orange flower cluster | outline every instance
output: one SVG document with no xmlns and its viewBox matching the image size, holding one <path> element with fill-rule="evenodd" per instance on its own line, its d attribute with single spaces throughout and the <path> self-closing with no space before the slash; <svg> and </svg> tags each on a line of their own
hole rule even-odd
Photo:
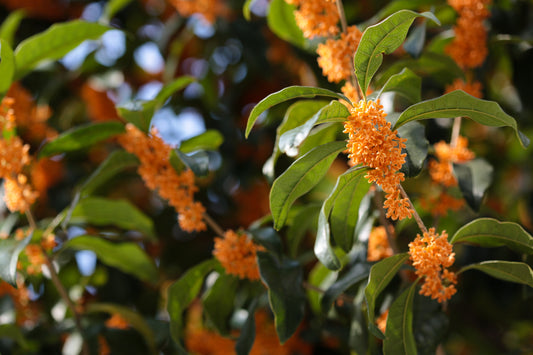
<svg viewBox="0 0 533 355">
<path fill-rule="evenodd" d="M 384 333 L 386 332 L 386 328 L 389 311 L 389 309 L 388 309 L 380 315 L 376 321 L 377 326 L 382 333 Z"/>
<path fill-rule="evenodd" d="M 339 39 L 329 39 L 323 44 L 318 44 L 317 52 L 319 56 L 318 63 L 322 70 L 324 76 L 327 76 L 328 81 L 337 83 L 343 80 L 347 80 L 351 77 L 353 70 L 353 58 L 362 35 L 361 31 L 355 26 L 349 26 L 347 31 L 342 33 Z"/>
<path fill-rule="evenodd" d="M 35 324 L 40 313 L 36 303 L 31 302 L 28 290 L 23 283 L 17 282 L 17 289 L 8 283 L 0 280 L 0 298 L 6 295 L 10 296 L 13 302 L 14 308 L 16 312 L 16 321 L 17 325 L 22 326 L 26 325 L 31 326 Z"/>
<path fill-rule="evenodd" d="M 140 161 L 138 172 L 143 179 L 147 187 L 153 190 L 157 189 L 160 196 L 168 201 L 170 206 L 174 207 L 178 214 L 178 221 L 181 228 L 187 232 L 207 230 L 206 226 L 203 220 L 203 216 L 205 209 L 201 203 L 194 201 L 193 196 L 198 189 L 194 183 L 195 176 L 191 170 L 186 170 L 178 174 L 169 161 L 170 152 L 172 148 L 168 145 L 158 136 L 157 131 L 153 128 L 150 138 L 132 124 L 126 124 L 126 134 L 119 136 L 118 140 L 125 150 L 136 155 Z"/>
<path fill-rule="evenodd" d="M 416 270 L 417 277 L 424 277 L 424 282 L 419 293 L 422 295 L 429 296 L 441 303 L 451 298 L 456 292 L 455 284 L 457 283 L 457 279 L 456 274 L 447 270 L 455 261 L 455 253 L 452 252 L 452 246 L 447 239 L 447 234 L 444 230 L 440 235 L 435 233 L 435 228 L 430 228 L 428 232 L 424 232 L 422 237 L 418 234 L 415 240 L 409 244 L 409 250 L 410 258 Z"/>
<path fill-rule="evenodd" d="M 28 275 L 36 275 L 41 273 L 42 269 L 42 265 L 46 263 L 45 257 L 46 257 L 43 253 L 43 248 L 45 252 L 46 251 L 50 251 L 57 245 L 54 234 L 48 234 L 42 238 L 40 242 L 40 246 L 33 243 L 29 244 L 25 247 L 24 254 L 27 259 L 27 261 L 22 258 L 22 253 L 16 268 L 23 269 L 25 265 L 25 270 Z M 15 232 L 15 240 L 22 240 L 28 236 L 24 230 L 19 228 Z"/>
<path fill-rule="evenodd" d="M 468 144 L 468 140 L 464 137 L 459 136 L 456 145 L 453 147 L 442 140 L 434 145 L 435 149 L 435 154 L 438 160 L 430 160 L 429 165 L 429 172 L 431 177 L 434 182 L 439 183 L 446 187 L 457 186 L 457 180 L 453 174 L 452 163 L 464 163 L 470 161 L 475 157 L 474 153 L 467 148 Z"/>
<path fill-rule="evenodd" d="M 482 22 L 491 15 L 486 7 L 490 2 L 490 0 L 448 0 L 449 5 L 453 7 L 458 13 L 459 17 L 454 28 L 455 38 L 446 48 L 446 52 L 455 60 L 457 64 L 463 68 L 474 68 L 480 66 L 486 58 L 488 52 L 486 44 L 487 35 L 487 31 Z"/>
<path fill-rule="evenodd" d="M 433 215 L 438 216 L 444 216 L 450 211 L 456 211 L 460 209 L 464 206 L 465 202 L 462 198 L 457 198 L 445 192 L 442 192 L 436 197 L 425 200 L 421 200 L 422 207 L 430 210 Z"/>
<path fill-rule="evenodd" d="M 476 81 L 472 82 L 468 81 L 466 82 L 458 78 L 451 84 L 445 87 L 445 94 L 457 90 L 462 90 L 467 93 L 477 98 L 482 98 L 482 86 L 480 82 Z"/>
<path fill-rule="evenodd" d="M 106 320 L 105 325 L 105 326 L 109 328 L 120 329 L 125 329 L 129 328 L 129 322 L 119 314 L 118 313 L 114 313 L 110 318 Z"/>
<path fill-rule="evenodd" d="M 298 10 L 294 11 L 295 19 L 297 24 L 303 32 L 304 37 L 308 38 L 334 36 L 340 31 L 336 24 L 339 22 L 339 14 L 334 1 L 324 0 L 286 0 L 287 3 L 298 6 Z"/>
<path fill-rule="evenodd" d="M 238 234 L 231 230 L 227 230 L 224 235 L 224 238 L 215 238 L 213 254 L 225 269 L 228 274 L 235 275 L 242 279 L 258 280 L 260 277 L 256 257 L 257 252 L 266 250 L 261 246 L 256 244 L 245 234 Z"/>
<path fill-rule="evenodd" d="M 384 206 L 387 210 L 387 218 L 398 219 L 411 218 L 412 212 L 407 198 L 401 198 L 399 185 L 404 179 L 404 174 L 399 171 L 405 161 L 406 154 L 402 152 L 406 140 L 398 137 L 397 131 L 391 131 L 391 124 L 385 120 L 386 115 L 379 102 L 361 100 L 352 108 L 350 117 L 344 124 L 344 132 L 349 134 L 347 148 L 352 165 L 360 164 L 372 168 L 366 176 L 369 182 L 374 182 L 381 186 L 386 193 L 386 199 Z"/>
<path fill-rule="evenodd" d="M 354 87 L 350 81 L 346 81 L 345 85 L 341 88 L 341 91 L 350 101 L 348 108 L 351 108 L 351 103 L 353 102 L 357 102 L 361 99 L 358 92 L 357 88 Z"/>
<path fill-rule="evenodd" d="M 379 227 L 373 228 L 369 236 L 368 242 L 367 259 L 368 262 L 378 261 L 393 255 L 393 251 L 389 244 L 387 235 L 386 230 L 384 226 L 377 226 Z"/>
<path fill-rule="evenodd" d="M 227 15 L 230 12 L 222 0 L 169 0 L 168 1 L 178 12 L 181 16 L 185 17 L 189 17 L 195 14 L 199 14 L 203 16 L 203 18 L 211 24 L 215 22 L 217 17 L 222 17 Z"/>
</svg>

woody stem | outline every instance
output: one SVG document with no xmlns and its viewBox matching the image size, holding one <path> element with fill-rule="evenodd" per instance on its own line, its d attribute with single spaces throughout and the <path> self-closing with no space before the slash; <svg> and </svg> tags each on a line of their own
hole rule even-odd
<svg viewBox="0 0 533 355">
<path fill-rule="evenodd" d="M 450 143 L 450 145 L 452 148 L 456 147 L 458 138 L 459 137 L 461 124 L 462 118 L 460 117 L 456 117 L 454 120 L 452 129 L 452 133 Z"/>
<path fill-rule="evenodd" d="M 211 229 L 219 236 L 223 238 L 224 238 L 224 231 L 216 221 L 206 213 L 204 213 L 203 216 L 204 221 L 208 224 Z"/>
<path fill-rule="evenodd" d="M 373 197 L 375 206 L 379 211 L 379 217 L 380 223 L 385 229 L 387 238 L 389 245 L 395 254 L 399 254 L 399 249 L 396 243 L 394 236 L 394 230 L 391 226 L 390 221 L 386 217 L 385 210 L 382 205 L 381 196 L 376 192 Z"/>
<path fill-rule="evenodd" d="M 405 191 L 401 184 L 398 184 L 402 197 L 407 199 L 408 202 L 413 214 L 414 218 L 420 229 L 423 233 L 427 233 L 428 231 L 421 218 L 414 207 L 409 197 Z"/>
</svg>

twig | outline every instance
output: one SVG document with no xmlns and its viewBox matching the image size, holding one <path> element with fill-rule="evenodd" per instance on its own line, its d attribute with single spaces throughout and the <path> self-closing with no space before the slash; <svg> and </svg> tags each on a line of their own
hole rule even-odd
<svg viewBox="0 0 533 355">
<path fill-rule="evenodd" d="M 213 219 L 206 213 L 204 213 L 203 216 L 204 221 L 208 224 L 211 229 L 219 236 L 223 238 L 225 233 L 223 229 L 219 226 L 217 222 Z"/>
<path fill-rule="evenodd" d="M 398 184 L 402 197 L 407 199 L 414 216 L 416 222 L 423 233 L 427 233 L 428 231 L 421 218 L 417 212 L 409 197 L 403 188 L 401 184 Z"/>
<path fill-rule="evenodd" d="M 453 148 L 456 147 L 460 132 L 461 123 L 462 119 L 461 117 L 456 117 L 454 120 L 452 130 L 452 134 L 450 142 L 450 146 Z"/>
</svg>

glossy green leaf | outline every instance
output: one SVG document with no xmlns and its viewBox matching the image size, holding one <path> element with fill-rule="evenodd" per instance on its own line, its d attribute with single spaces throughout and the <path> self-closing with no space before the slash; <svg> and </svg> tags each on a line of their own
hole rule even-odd
<svg viewBox="0 0 533 355">
<path fill-rule="evenodd" d="M 425 42 L 426 34 L 426 21 L 423 21 L 421 24 L 416 26 L 411 33 L 404 42 L 403 47 L 407 53 L 411 55 L 412 57 L 417 58 L 421 55 Z"/>
<path fill-rule="evenodd" d="M 398 135 L 402 138 L 406 138 L 407 140 L 405 149 L 403 150 L 407 155 L 400 171 L 404 173 L 406 177 L 414 177 L 418 175 L 422 169 L 428 153 L 429 143 L 425 135 L 425 127 L 417 122 L 411 122 L 403 126 L 398 129 Z"/>
<path fill-rule="evenodd" d="M 496 102 L 479 99 L 472 96 L 461 90 L 457 90 L 433 99 L 427 100 L 411 106 L 404 111 L 400 116 L 395 126 L 395 129 L 410 121 L 433 118 L 445 118 L 468 117 L 477 122 L 486 126 L 501 127 L 507 126 L 513 128 L 522 146 L 526 148 L 529 144 L 529 139 L 518 130 L 517 124 L 514 118 L 505 113 L 500 106 Z"/>
<path fill-rule="evenodd" d="M 319 213 L 321 205 L 317 204 L 310 204 L 303 207 L 294 217 L 286 233 L 286 238 L 288 245 L 288 249 L 290 257 L 297 257 L 299 247 L 308 230 L 316 228 Z"/>
<path fill-rule="evenodd" d="M 126 132 L 123 124 L 119 122 L 103 122 L 101 123 L 93 123 L 73 128 L 60 134 L 58 137 L 44 145 L 39 154 L 39 157 L 46 157 L 54 155 L 73 151 L 89 147 L 96 143 L 111 137 Z"/>
<path fill-rule="evenodd" d="M 309 305 L 314 314 L 322 314 L 321 300 L 323 293 L 318 290 L 323 290 L 329 288 L 337 280 L 339 272 L 331 270 L 327 268 L 321 263 L 316 263 L 310 272 L 306 282 L 315 287 L 311 288 L 307 288 L 306 291 Z"/>
<path fill-rule="evenodd" d="M 210 272 L 219 266 L 217 259 L 209 259 L 187 270 L 185 274 L 168 288 L 167 308 L 170 318 L 170 327 L 171 335 L 176 344 L 180 346 L 182 334 L 183 322 L 183 312 L 197 296 L 204 281 L 205 276 Z M 187 353 L 183 351 L 181 353 Z"/>
<path fill-rule="evenodd" d="M 84 41 L 97 39 L 103 34 L 111 28 L 101 24 L 88 22 L 80 20 L 76 20 L 68 22 L 55 24 L 51 26 L 45 31 L 30 37 L 21 42 L 15 50 L 15 58 L 17 69 L 15 78 L 19 79 L 29 71 L 45 60 L 56 60 L 61 58 Z"/>
<path fill-rule="evenodd" d="M 14 42 L 13 42 L 15 34 L 19 27 L 20 23 L 25 16 L 24 10 L 19 9 L 10 13 L 5 19 L 0 27 L 0 39 L 4 40 L 8 44 L 12 47 Z"/>
<path fill-rule="evenodd" d="M 302 321 L 304 316 L 305 302 L 305 293 L 302 285 L 303 279 L 303 271 L 302 267 L 298 262 L 286 259 L 280 261 L 270 253 L 258 252 L 257 257 L 261 278 L 268 288 L 268 294 L 270 305 L 275 317 L 275 325 L 280 343 L 283 343 L 292 336 Z"/>
<path fill-rule="evenodd" d="M 126 169 L 137 166 L 139 163 L 138 157 L 123 150 L 118 150 L 111 153 L 90 176 L 81 187 L 81 195 L 84 196 L 91 194 L 120 172 Z"/>
<path fill-rule="evenodd" d="M 203 151 L 197 151 L 190 154 L 185 154 L 179 149 L 174 149 L 176 156 L 181 162 L 183 164 L 187 167 L 193 171 L 196 176 L 206 176 L 209 172 L 209 156 L 207 152 L 202 150 Z"/>
<path fill-rule="evenodd" d="M 127 230 L 136 230 L 151 238 L 155 238 L 155 232 L 153 222 L 150 218 L 127 200 L 118 200 L 99 197 L 89 197 L 81 199 L 72 212 L 70 223 L 87 223 L 99 226 L 105 226 L 112 225 Z"/>
<path fill-rule="evenodd" d="M 297 24 L 294 16 L 295 6 L 290 4 L 283 0 L 272 0 L 270 3 L 267 18 L 267 23 L 271 31 L 277 35 L 278 37 L 299 47 L 303 47 L 305 43 L 305 39 L 301 30 Z"/>
<path fill-rule="evenodd" d="M 365 290 L 365 297 L 367 305 L 368 315 L 368 324 L 373 333 L 383 338 L 383 334 L 381 332 L 374 324 L 375 320 L 375 316 L 374 312 L 377 298 L 409 258 L 409 253 L 403 253 L 401 254 L 397 254 L 382 260 L 372 266 L 370 273 L 368 284 Z"/>
<path fill-rule="evenodd" d="M 154 99 L 151 101 L 131 101 L 124 104 L 116 108 L 117 112 L 120 117 L 133 124 L 144 133 L 148 133 L 150 127 L 151 121 L 156 109 L 157 103 Z"/>
<path fill-rule="evenodd" d="M 346 147 L 345 142 L 332 142 L 315 148 L 302 157 L 297 160 L 281 175 L 275 180 L 270 193 L 270 207 L 274 223 L 274 228 L 278 230 L 285 224 L 289 210 L 295 200 L 312 189 L 324 176 L 335 158 Z"/>
<path fill-rule="evenodd" d="M 340 123 L 327 123 L 322 125 L 314 127 L 311 131 L 307 138 L 303 141 L 299 148 L 299 152 L 298 156 L 302 156 L 314 148 L 321 145 L 335 141 L 340 134 L 338 133 L 343 131 L 343 125 Z"/>
<path fill-rule="evenodd" d="M 408 30 L 415 18 L 420 17 L 424 17 L 430 19 L 439 24 L 438 20 L 432 13 L 426 12 L 421 14 L 408 10 L 400 10 L 379 23 L 369 27 L 364 31 L 356 52 L 354 59 L 354 67 L 358 82 L 362 92 L 366 93 L 372 78 L 382 64 L 383 58 L 383 53 L 390 54 L 400 46 L 406 37 Z"/>
<path fill-rule="evenodd" d="M 62 247 L 78 250 L 89 250 L 94 252 L 103 263 L 116 268 L 124 272 L 132 275 L 145 282 L 154 283 L 158 282 L 158 272 L 152 260 L 138 244 L 131 242 L 114 243 L 106 240 L 99 237 L 86 235 L 73 238 L 64 243 Z"/>
<path fill-rule="evenodd" d="M 27 237 L 21 240 L 15 240 L 14 238 L 0 239 L 0 279 L 1 279 L 15 287 L 17 287 L 16 282 L 17 264 L 19 255 L 22 250 L 27 246 L 30 241 L 32 237 L 33 233 L 30 233 Z"/>
<path fill-rule="evenodd" d="M 112 303 L 102 303 L 92 302 L 87 306 L 86 311 L 88 313 L 96 313 L 103 312 L 111 315 L 118 314 L 125 320 L 126 320 L 131 327 L 136 330 L 142 335 L 151 354 L 158 354 L 156 346 L 154 333 L 143 317 L 138 313 L 124 306 Z"/>
<path fill-rule="evenodd" d="M 464 243 L 471 244 L 483 247 L 496 247 L 505 246 L 519 253 L 529 254 L 533 254 L 533 236 L 526 231 L 523 227 L 516 223 L 510 222 L 501 222 L 495 219 L 489 218 L 480 218 L 470 222 L 459 229 L 450 240 L 451 244 L 460 243 Z"/>
<path fill-rule="evenodd" d="M 342 95 L 326 89 L 302 86 L 291 86 L 269 95 L 257 104 L 252 110 L 248 119 L 245 134 L 247 138 L 249 134 L 259 116 L 268 109 L 278 104 L 297 98 L 313 98 L 319 96 L 323 96 L 338 99 L 342 99 L 348 101 L 348 99 Z"/>
<path fill-rule="evenodd" d="M 216 130 L 208 130 L 196 136 L 181 142 L 179 150 L 184 153 L 188 153 L 199 150 L 214 150 L 218 149 L 223 142 L 224 138 L 220 132 Z"/>
<path fill-rule="evenodd" d="M 344 274 L 332 285 L 326 290 L 322 298 L 321 303 L 321 308 L 323 313 L 327 313 L 337 298 L 343 293 L 351 287 L 356 284 L 367 278 L 369 273 L 369 268 L 368 264 L 358 263 L 354 265 Z"/>
<path fill-rule="evenodd" d="M 257 297 L 251 303 L 248 309 L 248 316 L 240 332 L 239 337 L 235 345 L 235 349 L 236 355 L 248 355 L 252 347 L 255 340 L 255 333 L 256 333 L 254 312 L 257 306 Z"/>
<path fill-rule="evenodd" d="M 168 98 L 178 91 L 183 89 L 190 84 L 196 81 L 196 78 L 189 76 L 182 76 L 165 85 L 162 89 L 157 95 L 154 99 L 158 106 L 162 106 Z"/>
<path fill-rule="evenodd" d="M 434 4 L 434 0 L 395 0 L 390 2 L 381 8 L 378 13 L 364 23 L 364 27 L 368 26 L 365 24 L 373 24 L 381 20 L 386 17 L 391 15 L 398 11 L 407 9 L 408 10 L 415 10 L 419 9 L 422 5 Z"/>
<path fill-rule="evenodd" d="M 417 355 L 417 349 L 412 328 L 413 318 L 413 301 L 415 294 L 417 282 L 415 282 L 396 299 L 390 307 L 387 322 L 386 333 L 386 337 L 383 342 L 383 351 L 384 355 Z"/>
<path fill-rule="evenodd" d="M 6 40 L 0 38 L 0 73 L 2 73 L 0 76 L 0 95 L 5 94 L 9 89 L 11 85 L 15 71 L 15 65 L 13 52 L 10 46 Z"/>
<path fill-rule="evenodd" d="M 228 335 L 230 330 L 228 324 L 229 320 L 234 308 L 234 301 L 238 284 L 238 279 L 234 276 L 225 274 L 221 274 L 210 289 L 204 294 L 203 301 L 203 309 L 205 314 L 210 322 L 221 335 Z"/>
<path fill-rule="evenodd" d="M 492 260 L 466 266 L 461 269 L 459 273 L 469 270 L 479 270 L 495 278 L 507 281 L 526 285 L 533 288 L 533 271 L 527 263 L 519 262 L 513 262 L 505 261 Z"/>
<path fill-rule="evenodd" d="M 393 91 L 398 93 L 406 98 L 412 102 L 419 102 L 421 99 L 421 78 L 406 67 L 399 73 L 391 76 L 384 85 L 380 91 L 378 97 L 380 96 L 382 92 Z"/>
<path fill-rule="evenodd" d="M 281 238 L 277 232 L 273 228 L 269 227 L 265 227 L 261 228 L 251 228 L 247 231 L 252 235 L 254 242 L 261 245 L 266 248 L 269 252 L 273 253 L 278 256 L 282 255 L 283 244 Z"/>
<path fill-rule="evenodd" d="M 453 170 L 458 181 L 459 187 L 467 203 L 474 211 L 478 211 L 481 205 L 482 200 L 486 191 L 492 182 L 493 168 L 488 162 L 481 158 L 477 158 L 462 164 L 453 164 Z"/>
<path fill-rule="evenodd" d="M 246 20 L 249 21 L 251 20 L 251 9 L 252 3 L 256 0 L 246 0 L 244 4 L 243 5 L 243 15 Z"/>
<path fill-rule="evenodd" d="M 132 2 L 132 0 L 110 0 L 106 5 L 103 12 L 102 17 L 103 22 L 107 23 L 119 12 Z"/>
</svg>

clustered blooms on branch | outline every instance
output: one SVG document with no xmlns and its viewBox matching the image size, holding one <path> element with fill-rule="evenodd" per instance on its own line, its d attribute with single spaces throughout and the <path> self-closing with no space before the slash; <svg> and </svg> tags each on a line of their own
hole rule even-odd
<svg viewBox="0 0 533 355">
<path fill-rule="evenodd" d="M 468 140 L 464 137 L 458 136 L 455 146 L 448 144 L 443 141 L 438 142 L 434 146 L 435 150 L 435 154 L 438 160 L 430 160 L 429 165 L 429 172 L 433 181 L 447 187 L 457 186 L 458 183 L 456 178 L 453 173 L 452 163 L 464 163 L 472 160 L 475 156 L 475 154 L 467 148 L 468 144 Z"/>
<path fill-rule="evenodd" d="M 206 226 L 203 220 L 203 216 L 205 209 L 203 205 L 199 202 L 194 202 L 193 195 L 198 189 L 194 183 L 195 176 L 191 170 L 185 170 L 179 173 L 173 168 L 169 161 L 170 153 L 172 148 L 163 141 L 158 135 L 157 130 L 152 129 L 150 137 L 145 134 L 132 124 L 126 124 L 126 133 L 119 136 L 118 140 L 125 150 L 136 155 L 140 161 L 138 172 L 143 179 L 147 187 L 153 190 L 157 190 L 159 195 L 168 201 L 169 205 L 175 208 L 178 214 L 178 221 L 181 228 L 185 231 L 189 232 L 207 230 Z"/>
<path fill-rule="evenodd" d="M 335 1 L 329 0 L 286 0 L 287 3 L 297 6 L 299 8 L 294 13 L 295 19 L 297 24 L 303 32 L 304 37 L 309 38 L 335 36 L 339 31 L 337 24 L 339 21 L 339 15 Z"/>
<path fill-rule="evenodd" d="M 260 277 L 256 256 L 258 251 L 266 251 L 263 247 L 254 243 L 246 234 L 239 234 L 231 230 L 224 232 L 224 238 L 215 237 L 213 254 L 224 268 L 227 274 L 235 275 L 242 279 L 258 280 Z"/>
<path fill-rule="evenodd" d="M 386 230 L 384 226 L 379 226 L 374 228 L 373 228 L 369 236 L 368 243 L 367 257 L 367 261 L 371 262 L 378 261 L 393 255 L 393 251 L 389 244 Z"/>
<path fill-rule="evenodd" d="M 452 246 L 447 239 L 447 234 L 444 230 L 440 235 L 435 233 L 435 228 L 430 228 L 428 232 L 424 232 L 422 237 L 418 234 L 415 240 L 409 244 L 409 252 L 411 261 L 416 270 L 416 275 L 424 278 L 423 284 L 419 293 L 422 295 L 429 296 L 441 303 L 451 298 L 456 292 L 455 284 L 457 283 L 457 278 L 455 274 L 447 269 L 455 262 L 455 254 L 452 250 Z"/>
<path fill-rule="evenodd" d="M 228 15 L 228 9 L 222 0 L 218 0 L 167 0 L 178 12 L 181 16 L 185 17 L 189 17 L 195 14 L 199 14 L 203 16 L 205 20 L 210 23 L 214 23 L 217 17 L 224 16 Z"/>
</svg>

